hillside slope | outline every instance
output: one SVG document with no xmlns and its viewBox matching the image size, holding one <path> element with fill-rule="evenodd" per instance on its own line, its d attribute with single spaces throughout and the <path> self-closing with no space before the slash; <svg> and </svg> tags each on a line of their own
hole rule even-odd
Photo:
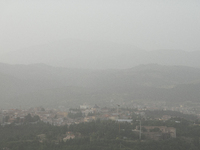
<svg viewBox="0 0 200 150">
<path fill-rule="evenodd" d="M 94 70 L 61 68 L 48 66 L 44 64 L 24 65 L 16 65 L 0 64 L 0 98 L 2 107 L 17 107 L 22 106 L 26 107 L 35 106 L 40 106 L 40 105 L 48 107 L 63 105 L 67 107 L 77 106 L 85 102 L 94 104 L 96 103 L 100 105 L 111 105 L 110 101 L 115 101 L 119 103 L 123 102 L 128 103 L 135 100 L 156 101 L 164 101 L 180 103 L 186 101 L 192 101 L 197 102 L 200 98 L 200 69 L 181 66 L 165 66 L 153 64 L 146 65 L 142 65 L 128 69 L 118 70 Z"/>
</svg>

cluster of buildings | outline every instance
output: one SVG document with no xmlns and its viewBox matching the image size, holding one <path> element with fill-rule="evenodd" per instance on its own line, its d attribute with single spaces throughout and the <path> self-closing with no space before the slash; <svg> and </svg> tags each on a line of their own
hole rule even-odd
<svg viewBox="0 0 200 150">
<path fill-rule="evenodd" d="M 98 118 L 103 120 L 107 120 L 111 119 L 112 120 L 118 120 L 120 115 L 120 119 L 130 119 L 131 117 L 131 112 L 127 110 L 122 111 L 122 109 L 119 113 L 116 109 L 106 108 L 100 108 L 100 107 L 96 105 L 92 106 L 88 105 L 79 105 L 81 106 L 77 109 L 68 109 L 67 111 L 63 111 L 54 109 L 44 109 L 43 107 L 39 107 L 27 109 L 14 109 L 0 110 L 0 123 L 3 124 L 8 124 L 18 121 L 16 122 L 21 122 L 23 123 L 24 118 L 29 114 L 32 116 L 39 116 L 40 120 L 46 123 L 48 123 L 56 126 L 69 125 L 74 123 L 87 122 L 94 120 Z M 69 114 L 77 114 L 78 112 L 81 113 L 81 116 L 73 118 L 72 117 L 71 119 Z"/>
<path fill-rule="evenodd" d="M 68 111 L 59 110 L 53 109 L 45 109 L 42 107 L 31 108 L 26 110 L 18 109 L 16 109 L 0 110 L 0 123 L 3 124 L 10 124 L 17 121 L 23 123 L 25 117 L 30 114 L 32 116 L 39 116 L 40 120 L 46 123 L 48 123 L 57 126 L 76 124 L 83 122 L 89 122 L 93 120 L 99 119 L 104 120 L 114 120 L 120 122 L 127 122 L 131 123 L 133 120 L 132 121 L 132 116 L 133 112 L 136 115 L 141 116 L 145 119 L 145 112 L 141 110 L 120 109 L 119 110 L 119 106 L 116 108 L 105 108 L 107 107 L 101 108 L 96 105 L 92 106 L 84 104 L 85 105 L 80 105 L 80 107 L 76 109 L 68 109 Z M 142 135 L 145 135 L 145 137 L 156 140 L 169 137 L 174 138 L 176 137 L 176 129 L 172 127 L 158 126 L 142 126 Z M 76 114 L 81 112 L 81 116 L 78 116 L 74 118 L 70 118 L 69 114 Z M 164 121 L 170 119 L 171 117 L 172 116 L 164 115 L 161 119 Z M 66 140 L 70 138 L 74 138 L 72 133 L 68 133 L 64 140 Z M 135 130 L 137 132 L 141 132 L 137 126 Z"/>
<path fill-rule="evenodd" d="M 157 110 L 168 110 L 180 112 L 184 114 L 191 114 L 195 115 L 200 116 L 200 103 L 189 102 L 188 100 L 188 102 L 184 102 L 181 104 L 173 104 L 173 106 L 171 102 L 170 104 L 168 103 L 163 101 L 157 102 L 143 102 L 139 101 L 141 102 L 132 102 L 130 105 L 129 103 L 130 107 L 137 108 L 139 110 L 148 110 L 152 111 Z"/>
<path fill-rule="evenodd" d="M 42 107 L 31 108 L 26 110 L 24 109 L 16 109 L 0 110 L 0 124 L 4 123 L 9 124 L 14 122 L 19 121 L 23 122 L 24 118 L 29 114 L 32 116 L 39 116 L 40 120 L 46 123 L 48 123 L 57 126 L 68 125 L 73 124 L 77 124 L 81 122 L 89 122 L 98 118 L 98 119 L 105 120 L 114 120 L 122 122 L 131 122 L 132 120 L 132 115 L 134 114 L 143 118 L 146 118 L 145 111 L 141 109 L 142 110 L 121 109 L 119 107 L 113 108 L 106 108 L 108 107 L 100 108 L 99 106 L 95 105 L 94 106 L 83 104 L 85 105 L 80 105 L 80 107 L 75 109 L 70 109 L 63 111 L 64 110 L 49 109 L 45 109 Z M 171 118 L 171 116 L 167 115 L 165 115 L 160 118 L 157 118 L 157 119 L 165 121 Z M 75 115 L 79 113 L 80 114 L 79 116 Z M 69 117 L 71 116 L 76 116 L 74 117 Z"/>
</svg>

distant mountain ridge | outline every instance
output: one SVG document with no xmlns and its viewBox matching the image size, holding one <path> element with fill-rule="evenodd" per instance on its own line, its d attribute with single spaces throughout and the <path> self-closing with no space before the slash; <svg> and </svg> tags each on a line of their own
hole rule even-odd
<svg viewBox="0 0 200 150">
<path fill-rule="evenodd" d="M 146 51 L 137 47 L 130 45 L 120 44 L 109 42 L 95 41 L 93 42 L 77 40 L 68 39 L 68 40 L 57 41 L 50 43 L 42 45 L 35 46 L 15 51 L 15 52 L 5 54 L 0 57 L 1 62 L 9 63 L 14 64 L 25 64 L 44 63 L 52 66 L 72 68 L 97 69 L 125 69 L 142 64 L 147 64 L 154 63 L 164 65 L 174 65 L 196 67 L 200 67 L 199 65 L 200 51 L 187 52 L 180 50 L 164 50 Z"/>
</svg>

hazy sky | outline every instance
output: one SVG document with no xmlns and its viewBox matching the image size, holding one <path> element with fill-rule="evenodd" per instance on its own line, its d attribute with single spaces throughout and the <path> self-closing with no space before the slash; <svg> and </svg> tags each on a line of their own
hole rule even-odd
<svg viewBox="0 0 200 150">
<path fill-rule="evenodd" d="M 93 41 L 100 40 L 107 41 L 111 41 L 119 43 L 128 43 L 147 50 L 162 49 L 181 49 L 189 51 L 192 50 L 200 50 L 200 0 L 144 0 L 74 0 L 4 0 L 0 0 L 0 52 L 6 52 L 16 50 L 21 48 L 69 38 Z"/>
</svg>

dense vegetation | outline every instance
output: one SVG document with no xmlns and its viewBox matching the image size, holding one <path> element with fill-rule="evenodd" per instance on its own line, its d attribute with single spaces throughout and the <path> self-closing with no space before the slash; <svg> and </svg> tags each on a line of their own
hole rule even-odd
<svg viewBox="0 0 200 150">
<path fill-rule="evenodd" d="M 194 125 L 191 121 L 181 118 L 173 118 L 165 122 L 153 120 L 147 120 L 149 121 L 142 120 L 142 125 L 166 126 L 175 127 L 177 130 L 177 139 L 167 139 L 158 141 L 148 140 L 142 135 L 142 141 L 138 140 L 138 134 L 131 131 L 139 124 L 135 121 L 132 123 L 121 123 L 109 120 L 99 120 L 77 124 L 72 124 L 68 126 L 55 126 L 45 123 L 39 121 L 35 125 L 28 122 L 20 125 L 13 124 L 2 126 L 0 126 L 0 149 L 7 148 L 14 150 L 74 150 L 113 150 L 126 150 L 130 149 L 143 150 L 179 150 L 177 149 L 186 150 L 196 150 L 200 149 L 199 139 L 200 131 L 200 125 Z M 69 132 L 78 135 L 73 139 L 69 139 L 64 143 L 63 139 Z M 42 139 L 41 135 L 45 135 Z"/>
</svg>

